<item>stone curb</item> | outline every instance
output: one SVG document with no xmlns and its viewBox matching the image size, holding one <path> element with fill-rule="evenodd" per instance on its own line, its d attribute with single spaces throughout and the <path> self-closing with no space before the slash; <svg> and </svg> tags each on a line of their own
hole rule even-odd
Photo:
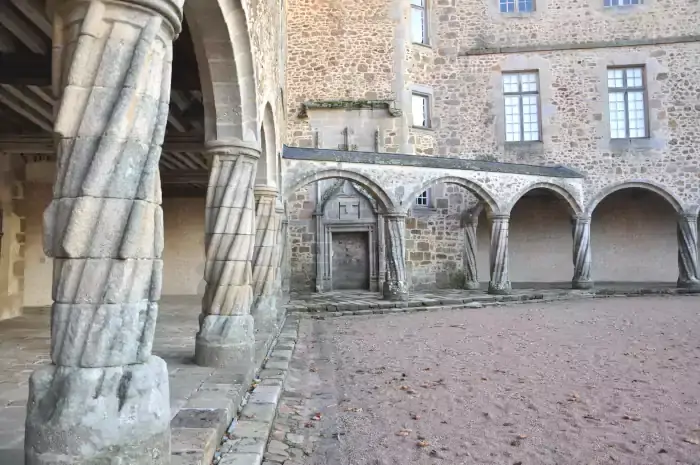
<svg viewBox="0 0 700 465">
<path fill-rule="evenodd" d="M 510 304 L 535 303 L 574 300 L 617 297 L 638 297 L 663 295 L 668 296 L 700 296 L 700 292 L 687 289 L 656 289 L 643 288 L 626 291 L 622 291 L 611 289 L 602 289 L 591 291 L 577 291 L 573 290 L 559 291 L 534 291 L 530 293 L 510 295 L 492 295 L 469 297 L 462 299 L 434 299 L 423 301 L 395 302 L 378 302 L 371 305 L 369 309 L 337 310 L 327 310 L 332 305 L 311 305 L 302 311 L 301 306 L 292 306 L 288 307 L 289 314 L 312 319 L 324 319 L 332 317 L 391 314 L 420 312 L 425 311 L 452 310 L 498 306 Z M 326 307 L 325 311 L 320 307 Z"/>
<path fill-rule="evenodd" d="M 296 316 L 288 316 L 276 340 L 274 341 L 250 392 L 243 400 L 239 417 L 231 421 L 213 457 L 213 465 L 261 465 L 283 390 L 284 382 L 289 371 L 289 366 L 298 336 L 300 318 Z"/>
</svg>

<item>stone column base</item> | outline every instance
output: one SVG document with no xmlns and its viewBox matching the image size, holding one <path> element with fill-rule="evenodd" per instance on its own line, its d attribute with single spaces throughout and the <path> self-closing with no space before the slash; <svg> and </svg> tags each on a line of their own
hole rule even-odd
<svg viewBox="0 0 700 465">
<path fill-rule="evenodd" d="M 480 288 L 480 283 L 477 281 L 464 281 L 463 285 L 463 289 L 468 290 L 479 290 Z"/>
<path fill-rule="evenodd" d="M 684 280 L 679 279 L 677 282 L 677 287 L 680 288 L 687 289 L 695 291 L 700 291 L 700 280 L 696 279 Z"/>
<path fill-rule="evenodd" d="M 254 323 L 252 315 L 202 315 L 200 319 L 200 331 L 196 334 L 195 361 L 199 366 L 214 367 L 223 367 L 233 370 L 233 372 L 247 375 L 253 370 L 254 350 Z"/>
<path fill-rule="evenodd" d="M 393 301 L 404 301 L 408 300 L 409 296 L 408 287 L 406 282 L 400 281 L 385 281 L 383 287 L 383 299 Z"/>
<path fill-rule="evenodd" d="M 584 290 L 588 289 L 592 289 L 594 286 L 594 282 L 591 280 L 572 280 L 572 289 Z"/>
<path fill-rule="evenodd" d="M 170 465 L 170 428 L 169 381 L 166 363 L 153 355 L 146 363 L 104 368 L 85 368 L 50 365 L 37 369 L 30 378 L 25 437 L 25 465 L 101 465 L 105 464 L 158 465 Z"/>
<path fill-rule="evenodd" d="M 489 282 L 488 290 L 488 294 L 497 295 L 507 295 L 511 293 L 511 285 L 510 281 L 506 281 L 499 283 Z"/>
<path fill-rule="evenodd" d="M 273 296 L 265 296 L 258 299 L 258 301 L 251 312 L 254 320 L 255 334 L 262 333 L 276 334 L 278 330 L 278 322 L 277 299 Z"/>
</svg>

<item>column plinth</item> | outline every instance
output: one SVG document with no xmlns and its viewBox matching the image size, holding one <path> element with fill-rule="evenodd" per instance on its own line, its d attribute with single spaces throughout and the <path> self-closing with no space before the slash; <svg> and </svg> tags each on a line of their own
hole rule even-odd
<svg viewBox="0 0 700 465">
<path fill-rule="evenodd" d="M 212 167 L 207 192 L 205 220 L 205 247 L 206 259 L 204 277 L 206 284 L 200 320 L 200 329 L 196 336 L 195 357 L 196 363 L 201 366 L 225 367 L 247 376 L 252 374 L 254 355 L 254 321 L 250 311 L 253 302 L 252 263 L 255 241 L 255 219 L 254 184 L 260 152 L 258 148 L 240 141 L 216 141 L 207 144 Z"/>
<path fill-rule="evenodd" d="M 162 217 L 159 160 L 168 115 L 172 61 L 172 42 L 180 30 L 183 1 L 153 0 L 100 1 L 76 0 L 54 2 L 54 84 L 61 97 L 54 128 L 57 139 L 57 171 L 52 200 L 44 214 L 44 250 L 54 260 L 51 335 L 51 365 L 40 368 L 30 378 L 25 439 L 25 465 L 94 465 L 108 462 L 138 465 L 170 464 L 170 417 L 168 371 L 165 362 L 151 353 L 162 283 L 163 221 Z"/>
<path fill-rule="evenodd" d="M 677 284 L 678 288 L 684 288 L 694 290 L 700 290 L 700 271 L 698 265 L 698 249 L 697 214 L 679 214 L 677 222 L 678 254 L 678 258 L 679 276 Z"/>
<path fill-rule="evenodd" d="M 490 247 L 490 280 L 488 290 L 489 294 L 503 295 L 511 293 L 511 284 L 509 280 L 508 269 L 508 246 L 509 224 L 509 215 L 492 215 L 490 219 L 492 223 Z"/>
<path fill-rule="evenodd" d="M 386 277 L 383 287 L 383 296 L 385 300 L 398 301 L 408 300 L 409 293 L 406 277 L 405 254 L 405 214 L 385 214 L 386 224 L 385 236 L 386 248 Z"/>
<path fill-rule="evenodd" d="M 574 271 L 572 281 L 572 289 L 591 289 L 594 284 L 591 275 L 592 260 L 591 253 L 590 228 L 591 217 L 577 217 L 572 219 L 573 255 L 573 261 Z"/>
</svg>

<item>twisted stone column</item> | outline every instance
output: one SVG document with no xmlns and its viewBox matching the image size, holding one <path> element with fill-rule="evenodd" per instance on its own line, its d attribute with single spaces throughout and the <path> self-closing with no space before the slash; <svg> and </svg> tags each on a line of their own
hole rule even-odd
<svg viewBox="0 0 700 465">
<path fill-rule="evenodd" d="M 255 244 L 253 256 L 253 290 L 254 302 L 252 312 L 255 324 L 256 333 L 274 334 L 277 330 L 277 300 L 276 279 L 278 263 L 278 242 L 279 223 L 276 210 L 277 188 L 265 186 L 255 186 L 256 210 L 256 225 Z"/>
<path fill-rule="evenodd" d="M 593 282 L 591 278 L 591 268 L 592 264 L 590 236 L 590 227 L 591 217 L 574 217 L 572 221 L 573 249 L 573 259 L 574 271 L 572 281 L 572 289 L 589 289 L 593 287 Z"/>
<path fill-rule="evenodd" d="M 277 297 L 277 316 L 278 326 L 284 320 L 285 314 L 285 305 L 287 302 L 287 292 L 284 288 L 284 276 L 286 272 L 286 267 L 288 242 L 287 238 L 288 230 L 288 224 L 284 204 L 279 197 L 276 203 L 276 213 L 278 220 L 278 227 L 276 245 L 276 263 L 277 267 L 275 275 L 275 290 Z"/>
<path fill-rule="evenodd" d="M 51 202 L 44 215 L 44 251 L 54 259 L 53 302 L 51 313 L 51 365 L 36 370 L 30 379 L 25 438 L 25 464 L 30 465 L 53 465 L 113 463 L 134 464 L 170 464 L 170 419 L 168 373 L 165 361 L 151 354 L 162 281 L 163 228 L 158 164 L 168 115 L 172 58 L 172 42 L 180 30 L 182 0 L 116 1 L 73 0 L 55 2 L 54 73 L 57 89 L 63 89 L 54 128 L 57 139 L 57 176 Z"/>
<path fill-rule="evenodd" d="M 289 222 L 288 217 L 285 216 L 281 223 L 280 231 L 282 244 L 280 262 L 280 271 L 282 284 L 281 285 L 281 291 L 285 299 L 289 296 L 290 291 L 291 273 L 290 252 L 291 248 L 289 240 Z"/>
<path fill-rule="evenodd" d="M 385 300 L 393 300 L 395 301 L 408 299 L 408 287 L 406 279 L 405 252 L 405 214 L 390 213 L 385 215 L 386 223 L 385 237 L 386 249 L 386 279 L 383 286 L 383 296 Z"/>
<path fill-rule="evenodd" d="M 479 284 L 477 266 L 477 235 L 478 219 L 483 207 L 483 203 L 477 203 L 474 207 L 463 212 L 460 219 L 460 224 L 465 232 L 465 236 L 463 254 L 464 277 L 463 288 L 469 290 L 479 290 Z"/>
<path fill-rule="evenodd" d="M 677 286 L 681 288 L 700 289 L 700 273 L 698 265 L 698 243 L 697 222 L 698 216 L 695 214 L 681 213 L 678 217 L 677 227 L 679 276 Z"/>
<path fill-rule="evenodd" d="M 490 273 L 491 275 L 488 289 L 488 293 L 493 294 L 508 294 L 511 290 L 511 285 L 508 274 L 508 245 L 509 223 L 509 215 L 505 214 L 497 214 L 491 216 L 492 225 L 490 247 Z"/>
<path fill-rule="evenodd" d="M 200 329 L 196 336 L 195 359 L 199 366 L 226 367 L 249 376 L 253 367 L 254 347 L 254 322 L 250 312 L 253 301 L 252 272 L 252 262 L 255 239 L 254 183 L 260 150 L 240 141 L 210 143 L 208 153 L 212 158 L 212 164 L 206 202 L 205 227 L 205 240 L 206 260 L 204 278 L 206 286 L 200 319 Z"/>
</svg>

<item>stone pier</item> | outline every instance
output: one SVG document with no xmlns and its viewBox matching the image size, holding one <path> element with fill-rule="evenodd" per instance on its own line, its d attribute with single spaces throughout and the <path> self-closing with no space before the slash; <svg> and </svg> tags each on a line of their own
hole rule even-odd
<svg viewBox="0 0 700 465">
<path fill-rule="evenodd" d="M 463 258 L 464 277 L 463 288 L 469 290 L 475 290 L 480 288 L 477 269 L 477 234 L 478 220 L 483 208 L 483 204 L 479 203 L 462 213 L 460 220 L 460 226 L 464 229 L 465 237 L 464 241 Z"/>
<path fill-rule="evenodd" d="M 278 238 L 279 222 L 276 209 L 277 189 L 273 187 L 257 185 L 255 189 L 256 207 L 256 226 L 255 243 L 253 259 L 253 290 L 254 302 L 252 312 L 255 324 L 256 334 L 266 334 L 271 335 L 277 332 L 277 306 L 276 279 L 278 263 L 278 248 L 277 244 Z"/>
<path fill-rule="evenodd" d="M 572 280 L 572 289 L 589 289 L 593 287 L 593 281 L 591 277 L 592 258 L 591 255 L 591 236 L 590 229 L 591 217 L 574 217 L 572 221 L 573 251 L 573 258 L 574 272 Z"/>
<path fill-rule="evenodd" d="M 386 279 L 383 286 L 383 295 L 385 300 L 406 300 L 408 297 L 408 285 L 406 279 L 405 252 L 405 215 L 393 213 L 385 215 L 386 223 L 386 230 L 385 234 L 386 244 Z"/>
<path fill-rule="evenodd" d="M 678 256 L 679 276 L 677 284 L 680 288 L 700 289 L 700 271 L 698 267 L 698 239 L 697 222 L 698 216 L 694 214 L 683 213 L 678 216 L 677 230 L 678 244 Z"/>
<path fill-rule="evenodd" d="M 495 214 L 490 217 L 492 223 L 490 247 L 490 280 L 488 290 L 489 294 L 508 294 L 511 290 L 511 285 L 508 273 L 508 246 L 509 224 L 509 215 L 503 214 Z"/>
<path fill-rule="evenodd" d="M 254 350 L 254 325 L 251 309 L 253 299 L 252 276 L 252 262 L 255 237 L 254 183 L 260 150 L 239 141 L 209 143 L 209 154 L 212 158 L 212 166 L 206 200 L 205 233 L 206 265 L 204 278 L 206 286 L 200 319 L 200 329 L 196 338 L 195 356 L 197 364 L 204 366 L 228 367 L 247 376 L 253 364 Z"/>
<path fill-rule="evenodd" d="M 62 94 L 54 128 L 57 138 L 57 173 L 52 200 L 44 215 L 45 252 L 54 259 L 53 298 L 51 321 L 51 365 L 35 371 L 30 380 L 25 442 L 26 465 L 111 464 L 170 464 L 170 417 L 168 372 L 165 362 L 151 353 L 161 291 L 163 238 L 159 161 L 168 113 L 172 59 L 172 42 L 180 30 L 182 1 L 95 1 L 79 0 L 55 2 L 55 56 Z"/>
</svg>

